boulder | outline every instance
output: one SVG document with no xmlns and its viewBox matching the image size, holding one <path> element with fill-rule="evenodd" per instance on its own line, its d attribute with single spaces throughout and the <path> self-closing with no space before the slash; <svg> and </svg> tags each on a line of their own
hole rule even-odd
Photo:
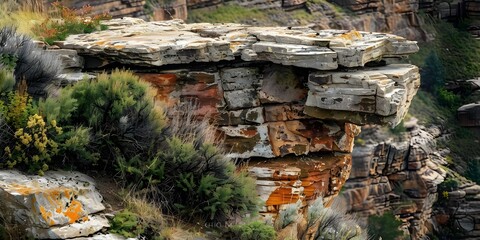
<svg viewBox="0 0 480 240">
<path fill-rule="evenodd" d="M 7 219 L 13 220 L 27 227 L 27 230 L 31 236 L 40 239 L 60 239 L 87 236 L 109 226 L 109 222 L 103 216 L 95 214 L 106 209 L 102 203 L 102 197 L 96 189 L 93 179 L 83 174 L 76 172 L 52 171 L 47 171 L 44 176 L 40 176 L 26 175 L 17 171 L 6 171 L 4 170 L 0 172 L 0 208 Z"/>
</svg>

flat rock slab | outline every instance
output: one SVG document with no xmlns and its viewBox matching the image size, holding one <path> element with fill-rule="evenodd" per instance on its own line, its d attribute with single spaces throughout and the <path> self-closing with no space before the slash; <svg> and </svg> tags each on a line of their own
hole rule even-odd
<svg viewBox="0 0 480 240">
<path fill-rule="evenodd" d="M 310 116 L 322 119 L 329 119 L 342 120 L 361 125 L 369 123 L 386 124 L 395 126 L 405 117 L 412 100 L 420 86 L 420 77 L 418 67 L 408 64 L 394 64 L 385 66 L 372 68 L 365 68 L 360 70 L 344 72 L 315 72 L 310 74 L 308 85 L 309 89 L 308 96 L 305 106 L 305 113 Z"/>
<path fill-rule="evenodd" d="M 356 67 L 363 66 L 368 62 L 379 60 L 383 58 L 399 57 L 417 52 L 418 48 L 417 43 L 392 34 L 337 30 L 316 30 L 306 27 L 255 27 L 239 24 L 216 24 L 204 23 L 186 24 L 179 20 L 159 22 L 145 22 L 139 19 L 126 18 L 107 21 L 102 24 L 109 26 L 109 30 L 101 31 L 88 34 L 72 35 L 59 44 L 62 48 L 75 49 L 81 55 L 87 55 L 94 56 L 109 62 L 141 66 L 159 66 L 173 64 L 184 64 L 194 62 L 207 62 L 230 61 L 237 57 L 245 61 L 268 61 L 279 64 L 323 70 L 334 70 L 340 66 L 349 67 Z"/>
<path fill-rule="evenodd" d="M 24 225 L 29 227 L 30 233 L 37 238 L 70 238 L 80 236 L 87 236 L 95 232 L 108 225 L 108 221 L 102 217 L 91 215 L 106 209 L 102 203 L 102 197 L 96 189 L 93 179 L 83 174 L 77 172 L 51 171 L 46 172 L 44 176 L 30 175 L 26 175 L 17 171 L 0 171 L 0 208 L 2 212 L 6 213 L 6 217 Z"/>
</svg>

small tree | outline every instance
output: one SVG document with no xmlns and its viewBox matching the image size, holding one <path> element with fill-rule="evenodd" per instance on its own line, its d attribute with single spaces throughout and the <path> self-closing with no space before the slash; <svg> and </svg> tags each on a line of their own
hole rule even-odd
<svg viewBox="0 0 480 240">
<path fill-rule="evenodd" d="M 430 92 L 435 92 L 437 88 L 442 87 L 445 81 L 445 71 L 443 66 L 437 53 L 432 50 L 426 59 L 424 66 L 421 72 L 421 87 L 426 90 Z"/>
</svg>

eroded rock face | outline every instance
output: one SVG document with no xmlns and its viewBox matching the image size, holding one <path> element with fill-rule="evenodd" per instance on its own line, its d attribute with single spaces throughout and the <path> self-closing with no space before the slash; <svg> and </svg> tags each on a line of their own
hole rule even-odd
<svg viewBox="0 0 480 240">
<path fill-rule="evenodd" d="M 181 21 L 145 22 L 139 19 L 126 18 L 108 21 L 109 30 L 95 33 L 71 36 L 61 44 L 62 48 L 75 49 L 85 60 L 85 70 L 102 70 L 114 66 L 127 66 L 157 89 L 156 99 L 169 106 L 188 101 L 196 102 L 198 106 L 194 114 L 200 118 L 209 117 L 217 126 L 218 134 L 224 137 L 229 156 L 250 161 L 249 172 L 257 178 L 257 190 L 266 203 L 262 213 L 274 215 L 287 204 L 302 200 L 303 205 L 321 195 L 328 199 L 337 194 L 348 177 L 351 166 L 350 162 L 354 139 L 360 132 L 359 124 L 376 123 L 395 125 L 402 120 L 419 86 L 418 68 L 408 64 L 390 64 L 418 50 L 417 43 L 389 34 L 336 30 L 317 31 L 307 27 L 254 27 L 238 24 L 186 24 Z M 364 67 L 370 62 L 376 62 L 376 67 Z"/>
<path fill-rule="evenodd" d="M 94 181 L 86 175 L 76 172 L 47 171 L 44 176 L 37 176 L 25 175 L 17 171 L 0 171 L 0 208 L 5 218 L 12 219 L 21 224 L 27 227 L 27 232 L 36 239 L 63 239 L 90 235 L 104 228 L 109 226 L 109 222 L 104 216 L 95 214 L 105 209 L 102 203 L 102 197 L 95 188 Z"/>
<path fill-rule="evenodd" d="M 360 136 L 367 144 L 355 148 L 352 154 L 352 171 L 342 193 L 344 199 L 349 210 L 364 218 L 366 223 L 367 216 L 381 214 L 387 211 L 392 211 L 404 222 L 404 226 L 409 232 L 413 239 L 421 239 L 433 229 L 432 214 L 433 205 L 437 199 L 437 185 L 443 182 L 447 174 L 441 165 L 446 163 L 435 147 L 435 129 L 428 129 L 416 127 L 402 139 L 395 141 L 384 136 L 378 135 L 379 129 L 370 129 L 364 134 Z"/>
</svg>

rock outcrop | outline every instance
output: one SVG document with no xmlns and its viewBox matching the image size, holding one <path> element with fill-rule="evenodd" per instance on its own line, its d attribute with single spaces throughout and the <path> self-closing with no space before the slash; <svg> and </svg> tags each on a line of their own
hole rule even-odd
<svg viewBox="0 0 480 240">
<path fill-rule="evenodd" d="M 392 137 L 382 136 L 378 126 L 366 130 L 359 137 L 365 144 L 361 146 L 356 146 L 352 154 L 352 171 L 349 179 L 345 185 L 342 194 L 349 211 L 353 212 L 366 219 L 370 215 L 382 214 L 390 210 L 402 220 L 412 239 L 422 239 L 427 233 L 431 232 L 433 227 L 432 218 L 432 208 L 437 199 L 437 185 L 443 182 L 447 173 L 441 166 L 446 163 L 435 147 L 435 139 L 439 133 L 437 128 L 428 129 L 416 127 L 406 134 L 405 138 L 395 141 Z"/>
<path fill-rule="evenodd" d="M 49 171 L 43 176 L 37 176 L 25 175 L 17 171 L 0 171 L 0 210 L 2 214 L 2 218 L 8 221 L 14 221 L 26 227 L 27 234 L 36 239 L 64 239 L 91 235 L 105 227 L 109 227 L 109 222 L 103 215 L 98 213 L 106 208 L 102 203 L 102 197 L 95 188 L 95 184 L 93 180 L 86 175 L 76 172 Z"/>
<path fill-rule="evenodd" d="M 73 49 L 85 58 L 85 71 L 102 71 L 113 67 L 126 66 L 157 89 L 157 99 L 171 105 L 186 101 L 194 101 L 199 106 L 195 113 L 199 117 L 208 117 L 214 119 L 232 157 L 250 160 L 249 169 L 252 175 L 257 177 L 257 190 L 266 203 L 263 213 L 274 214 L 286 204 L 301 200 L 305 203 L 322 195 L 328 199 L 337 194 L 349 175 L 354 137 L 359 133 L 359 124 L 376 123 L 395 125 L 403 118 L 419 86 L 418 68 L 412 65 L 398 63 L 401 59 L 418 50 L 416 43 L 397 36 L 388 34 L 338 30 L 317 31 L 307 27 L 254 27 L 238 24 L 185 24 L 180 21 L 148 22 L 138 19 L 127 18 L 108 21 L 109 30 L 88 34 L 71 36 L 59 44 L 63 49 Z M 376 67 L 364 67 L 374 61 Z"/>
</svg>

